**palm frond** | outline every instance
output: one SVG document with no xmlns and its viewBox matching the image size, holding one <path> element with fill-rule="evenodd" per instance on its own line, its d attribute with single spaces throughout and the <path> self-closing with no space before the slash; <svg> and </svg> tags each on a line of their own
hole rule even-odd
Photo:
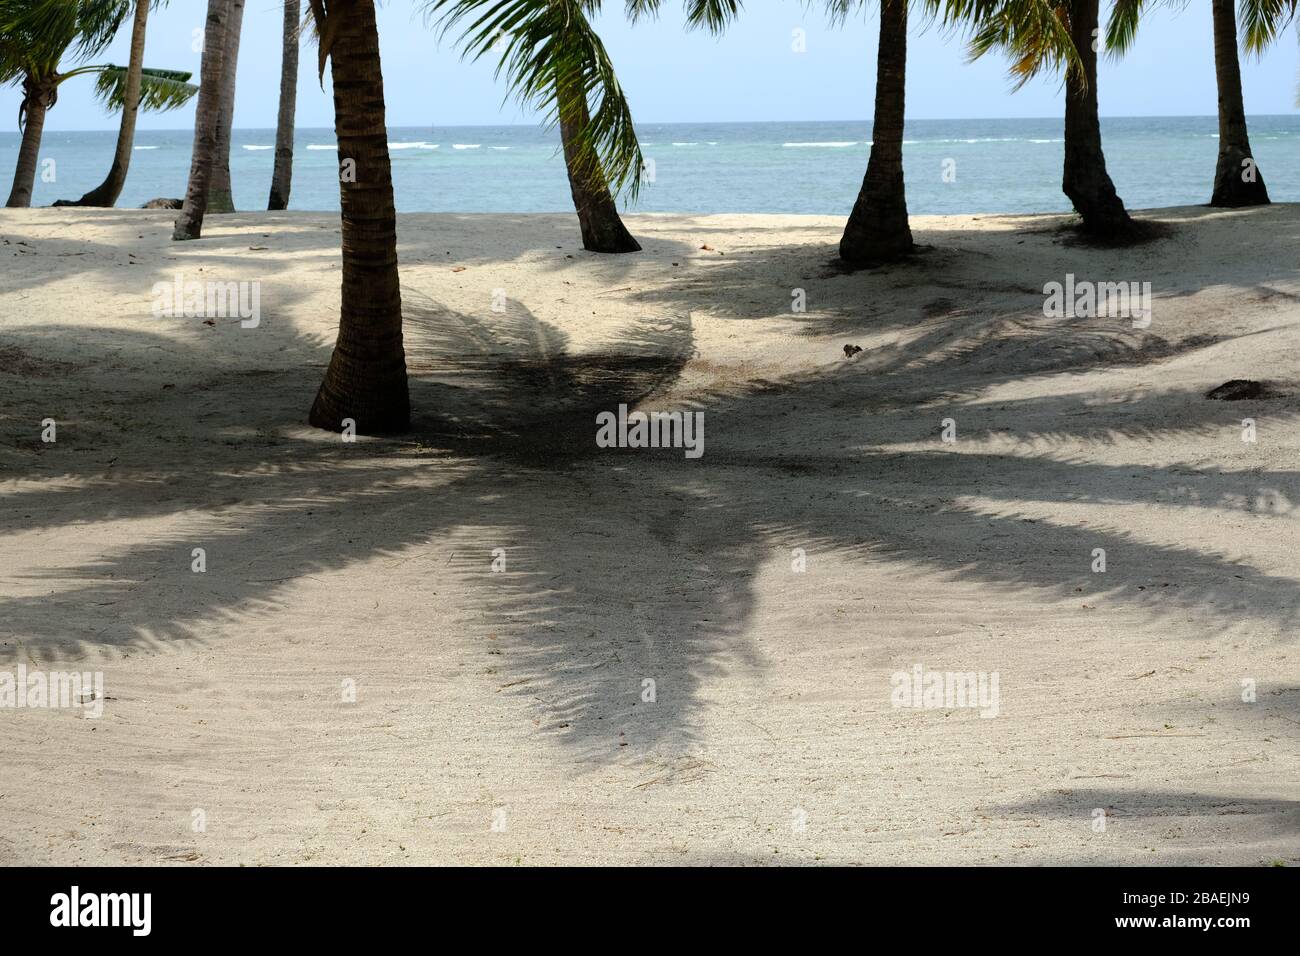
<svg viewBox="0 0 1300 956">
<path fill-rule="evenodd" d="M 686 0 L 686 17 L 688 25 L 692 28 L 705 28 L 715 33 L 721 33 L 742 11 L 742 0 Z"/>
<path fill-rule="evenodd" d="M 925 0 L 926 9 L 938 22 L 949 28 L 969 30 L 968 55 L 972 61 L 994 51 L 1006 53 L 1010 62 L 1009 72 L 1016 89 L 1041 73 L 1065 72 L 1080 75 L 1082 65 L 1070 34 L 1067 3 L 1057 0 Z"/>
<path fill-rule="evenodd" d="M 826 15 L 832 26 L 841 26 L 845 24 L 852 13 L 865 7 L 865 0 L 825 0 Z"/>
<path fill-rule="evenodd" d="M 541 112 L 549 126 L 578 119 L 576 112 L 561 117 L 561 90 L 572 91 L 575 111 L 585 104 L 590 117 L 579 133 L 574 170 L 576 174 L 602 178 L 611 190 L 637 197 L 644 160 L 631 115 L 631 109 L 604 44 L 587 17 L 599 10 L 599 0 L 426 0 L 427 18 L 437 22 L 441 36 L 460 27 L 459 41 L 464 57 L 473 60 L 496 55 L 496 75 L 507 82 L 508 95 Z"/>
<path fill-rule="evenodd" d="M 1243 45 L 1248 52 L 1259 55 L 1285 31 L 1296 14 L 1300 0 L 1239 0 L 1238 13 Z"/>
<path fill-rule="evenodd" d="M 101 52 L 109 45 L 132 10 L 133 0 L 1 0 L 0 5 L 0 32 L 15 32 L 27 38 L 29 56 L 37 60 L 58 62 L 70 48 L 78 58 L 88 58 Z"/>
<path fill-rule="evenodd" d="M 192 76 L 190 72 L 150 68 L 143 68 L 141 72 L 141 82 L 139 106 L 142 110 L 162 112 L 177 108 L 188 102 L 198 91 L 198 87 L 188 82 Z M 128 68 L 109 64 L 99 70 L 94 95 L 110 111 L 120 110 L 124 105 Z"/>
<path fill-rule="evenodd" d="M 311 28 L 309 32 L 316 42 L 318 49 L 318 77 L 323 88 L 324 72 L 337 31 L 338 24 L 337 11 L 327 11 L 325 0 L 309 0 L 309 9 L 307 20 Z"/>
<path fill-rule="evenodd" d="M 693 29 L 704 28 L 719 35 L 742 11 L 742 0 L 685 0 L 685 13 L 688 27 Z M 662 0 L 626 0 L 625 6 L 627 18 L 634 24 L 643 20 L 656 17 L 663 5 Z"/>
<path fill-rule="evenodd" d="M 1149 0 L 1115 0 L 1107 25 L 1106 38 L 1107 49 L 1119 54 L 1127 52 L 1134 44 L 1139 23 Z"/>
</svg>

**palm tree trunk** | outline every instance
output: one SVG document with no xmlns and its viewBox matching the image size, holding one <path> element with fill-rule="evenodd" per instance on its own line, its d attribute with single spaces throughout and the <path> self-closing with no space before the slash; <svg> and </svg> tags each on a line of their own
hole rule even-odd
<svg viewBox="0 0 1300 956">
<path fill-rule="evenodd" d="M 236 76 L 245 4 L 245 0 L 230 0 L 229 17 L 227 22 L 225 48 L 223 57 L 219 123 L 208 200 L 208 212 L 214 214 L 234 213 L 234 207 L 229 164 L 234 110 L 236 97 Z"/>
<path fill-rule="evenodd" d="M 11 208 L 30 208 L 32 198 L 46 113 L 57 97 L 57 77 L 51 77 L 45 80 L 38 80 L 29 75 L 24 81 L 23 134 L 10 195 L 5 206 Z"/>
<path fill-rule="evenodd" d="M 909 254 L 914 248 L 907 212 L 902 154 L 905 108 L 907 17 L 907 0 L 882 0 L 872 141 L 867 170 L 839 246 L 840 257 L 847 263 L 858 266 L 893 260 Z"/>
<path fill-rule="evenodd" d="M 342 239 L 342 286 L 339 330 L 335 348 L 309 417 L 311 425 L 340 432 L 347 417 L 354 421 L 357 434 L 395 433 L 409 428 L 410 410 L 402 331 L 402 310 L 396 243 L 396 221 L 386 124 L 382 69 L 373 0 L 334 0 L 328 4 L 327 23 L 338 17 L 335 38 L 330 50 L 339 163 L 353 162 L 355 176 L 340 176 Z"/>
<path fill-rule="evenodd" d="M 1263 178 L 1255 165 L 1248 137 L 1239 61 L 1235 0 L 1213 0 L 1214 50 L 1218 96 L 1219 147 L 1216 171 L 1210 205 L 1218 207 L 1237 207 L 1270 203 Z"/>
<path fill-rule="evenodd" d="M 1099 237 L 1116 238 L 1131 232 L 1133 224 L 1107 172 L 1101 141 L 1097 89 L 1097 53 L 1095 47 L 1099 16 L 1099 0 L 1070 0 L 1070 31 L 1084 70 L 1082 79 L 1075 71 L 1067 71 L 1064 133 L 1065 151 L 1063 190 L 1083 219 L 1083 231 Z"/>
<path fill-rule="evenodd" d="M 114 158 L 107 177 L 101 185 L 83 195 L 75 204 L 81 206 L 110 207 L 115 205 L 124 187 L 133 150 L 133 143 L 139 104 L 148 12 L 151 0 L 136 0 L 129 62 L 121 121 Z"/>
<path fill-rule="evenodd" d="M 222 66 L 225 43 L 225 27 L 231 0 L 208 0 L 204 40 L 191 167 L 184 205 L 174 227 L 173 240 L 200 239 L 207 203 L 215 152 L 220 109 Z"/>
<path fill-rule="evenodd" d="M 622 222 L 602 171 L 589 150 L 582 147 L 581 138 L 591 120 L 585 96 L 572 82 L 560 82 L 556 88 L 560 130 L 572 198 L 579 221 L 584 250 L 603 253 L 625 253 L 641 251 L 641 247 Z"/>
<path fill-rule="evenodd" d="M 299 22 L 301 14 L 300 0 L 285 0 L 284 7 L 282 66 L 274 167 L 267 210 L 285 210 L 288 205 L 291 185 L 294 143 L 294 127 L 296 107 L 296 91 L 299 55 Z"/>
</svg>

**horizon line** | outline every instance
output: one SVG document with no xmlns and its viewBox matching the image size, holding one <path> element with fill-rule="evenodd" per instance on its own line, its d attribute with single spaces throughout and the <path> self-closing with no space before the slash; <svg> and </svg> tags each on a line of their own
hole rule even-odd
<svg viewBox="0 0 1300 956">
<path fill-rule="evenodd" d="M 695 126 L 826 124 L 871 124 L 871 118 L 858 119 L 812 120 L 704 120 L 640 121 L 637 126 Z M 387 129 L 505 129 L 546 128 L 545 120 L 529 123 L 419 124 L 387 124 Z M 917 117 L 905 122 L 966 122 L 1064 120 L 1060 113 L 1046 116 L 958 117 Z M 1217 115 L 1208 113 L 1186 113 L 1182 114 L 1119 114 L 1101 115 L 1100 120 L 1115 119 L 1208 119 L 1217 121 Z M 46 133 L 116 132 L 118 126 L 108 125 L 102 128 L 88 129 L 62 129 L 46 127 Z M 137 132 L 193 132 L 193 125 L 177 127 L 137 127 Z M 1300 112 L 1292 113 L 1259 113 L 1247 114 L 1247 118 L 1300 117 Z M 233 127 L 233 131 L 275 131 L 278 127 L 273 126 L 245 126 Z M 294 126 L 295 131 L 334 129 L 330 126 Z M 0 130 L 0 132 L 22 135 L 18 130 Z"/>
</svg>

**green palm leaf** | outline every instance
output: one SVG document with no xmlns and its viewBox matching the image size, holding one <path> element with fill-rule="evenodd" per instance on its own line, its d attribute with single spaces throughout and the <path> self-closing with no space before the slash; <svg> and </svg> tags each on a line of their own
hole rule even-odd
<svg viewBox="0 0 1300 956">
<path fill-rule="evenodd" d="M 1275 41 L 1295 17 L 1300 0 L 1237 0 L 1237 11 L 1241 32 L 1242 45 L 1249 52 L 1260 55 L 1267 46 Z M 1133 43 L 1141 17 L 1147 7 L 1160 3 L 1181 9 L 1188 5 L 1188 0 L 1115 0 L 1107 30 L 1107 46 L 1115 54 L 1125 53 Z"/>
<path fill-rule="evenodd" d="M 1259 55 L 1284 31 L 1297 13 L 1298 0 L 1239 0 L 1239 19 L 1242 29 L 1243 44 L 1247 51 Z"/>
<path fill-rule="evenodd" d="M 80 59 L 101 53 L 112 41 L 133 6 L 131 0 L 0 0 L 0 33 L 9 34 L 16 33 L 24 38 L 25 56 L 35 62 L 48 63 L 52 69 L 69 49 L 73 48 Z"/>
<path fill-rule="evenodd" d="M 576 118 L 560 115 L 560 90 L 571 90 L 586 103 L 591 118 L 579 136 L 574 173 L 604 180 L 614 192 L 624 191 L 632 199 L 638 194 L 644 160 L 631 115 L 631 109 L 604 44 L 589 22 L 588 15 L 599 11 L 600 0 L 426 0 L 427 14 L 438 22 L 441 35 L 461 26 L 459 41 L 465 56 L 473 60 L 498 54 L 496 76 L 506 78 L 510 95 L 542 112 L 549 126 Z"/>
<path fill-rule="evenodd" d="M 927 8 L 943 24 L 952 28 L 966 27 L 971 33 L 968 49 L 970 59 L 974 60 L 992 51 L 1001 50 L 1010 58 L 1010 73 L 1016 89 L 1041 73 L 1073 72 L 1077 75 L 1081 73 L 1081 62 L 1070 36 L 1067 5 L 1059 0 L 925 0 Z"/>
<path fill-rule="evenodd" d="M 190 72 L 150 68 L 142 68 L 139 106 L 142 110 L 161 112 L 177 108 L 188 102 L 198 91 L 198 87 L 188 82 L 192 76 Z M 95 88 L 95 96 L 109 111 L 117 111 L 124 106 L 128 67 L 109 64 L 99 70 Z"/>
<path fill-rule="evenodd" d="M 1136 36 L 1138 26 L 1149 0 L 1115 0 L 1107 26 L 1106 43 L 1108 49 L 1117 55 L 1125 53 L 1131 48 Z"/>
<path fill-rule="evenodd" d="M 742 8 L 741 0 L 685 0 L 685 10 L 687 23 L 690 28 L 705 28 L 715 33 L 721 33 L 730 22 L 738 16 Z M 662 5 L 662 0 L 626 0 L 626 13 L 632 24 L 657 17 Z"/>
</svg>

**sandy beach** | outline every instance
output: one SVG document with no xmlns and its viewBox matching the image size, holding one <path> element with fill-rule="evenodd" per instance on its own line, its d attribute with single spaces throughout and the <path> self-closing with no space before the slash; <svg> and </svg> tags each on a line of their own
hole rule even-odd
<svg viewBox="0 0 1300 956">
<path fill-rule="evenodd" d="M 338 214 L 210 215 L 201 241 L 170 243 L 172 212 L 72 209 L 0 210 L 0 670 L 103 672 L 102 716 L 66 708 L 0 710 L 0 864 L 791 863 L 902 864 L 1300 864 L 1300 663 L 1296 639 L 1300 481 L 1300 205 L 1238 211 L 1183 207 L 1137 213 L 1168 225 L 1169 237 L 1125 250 L 1081 246 L 1057 216 L 912 217 L 921 256 L 888 270 L 847 273 L 832 265 L 841 217 L 629 215 L 643 254 L 603 257 L 582 251 L 572 215 L 399 215 L 398 236 L 414 430 L 399 439 L 343 439 L 305 424 L 339 322 Z M 597 448 L 595 413 L 619 408 L 703 412 L 705 450 Z M 1043 287 L 1067 277 L 1151 282 L 1152 319 L 1045 317 Z M 155 317 L 154 286 L 183 278 L 259 283 L 260 322 Z M 997 675 L 997 711 L 895 705 L 893 675 L 917 669 Z M 1227 403 L 1204 395 L 1231 378 L 1266 382 L 1268 397 Z"/>
</svg>

